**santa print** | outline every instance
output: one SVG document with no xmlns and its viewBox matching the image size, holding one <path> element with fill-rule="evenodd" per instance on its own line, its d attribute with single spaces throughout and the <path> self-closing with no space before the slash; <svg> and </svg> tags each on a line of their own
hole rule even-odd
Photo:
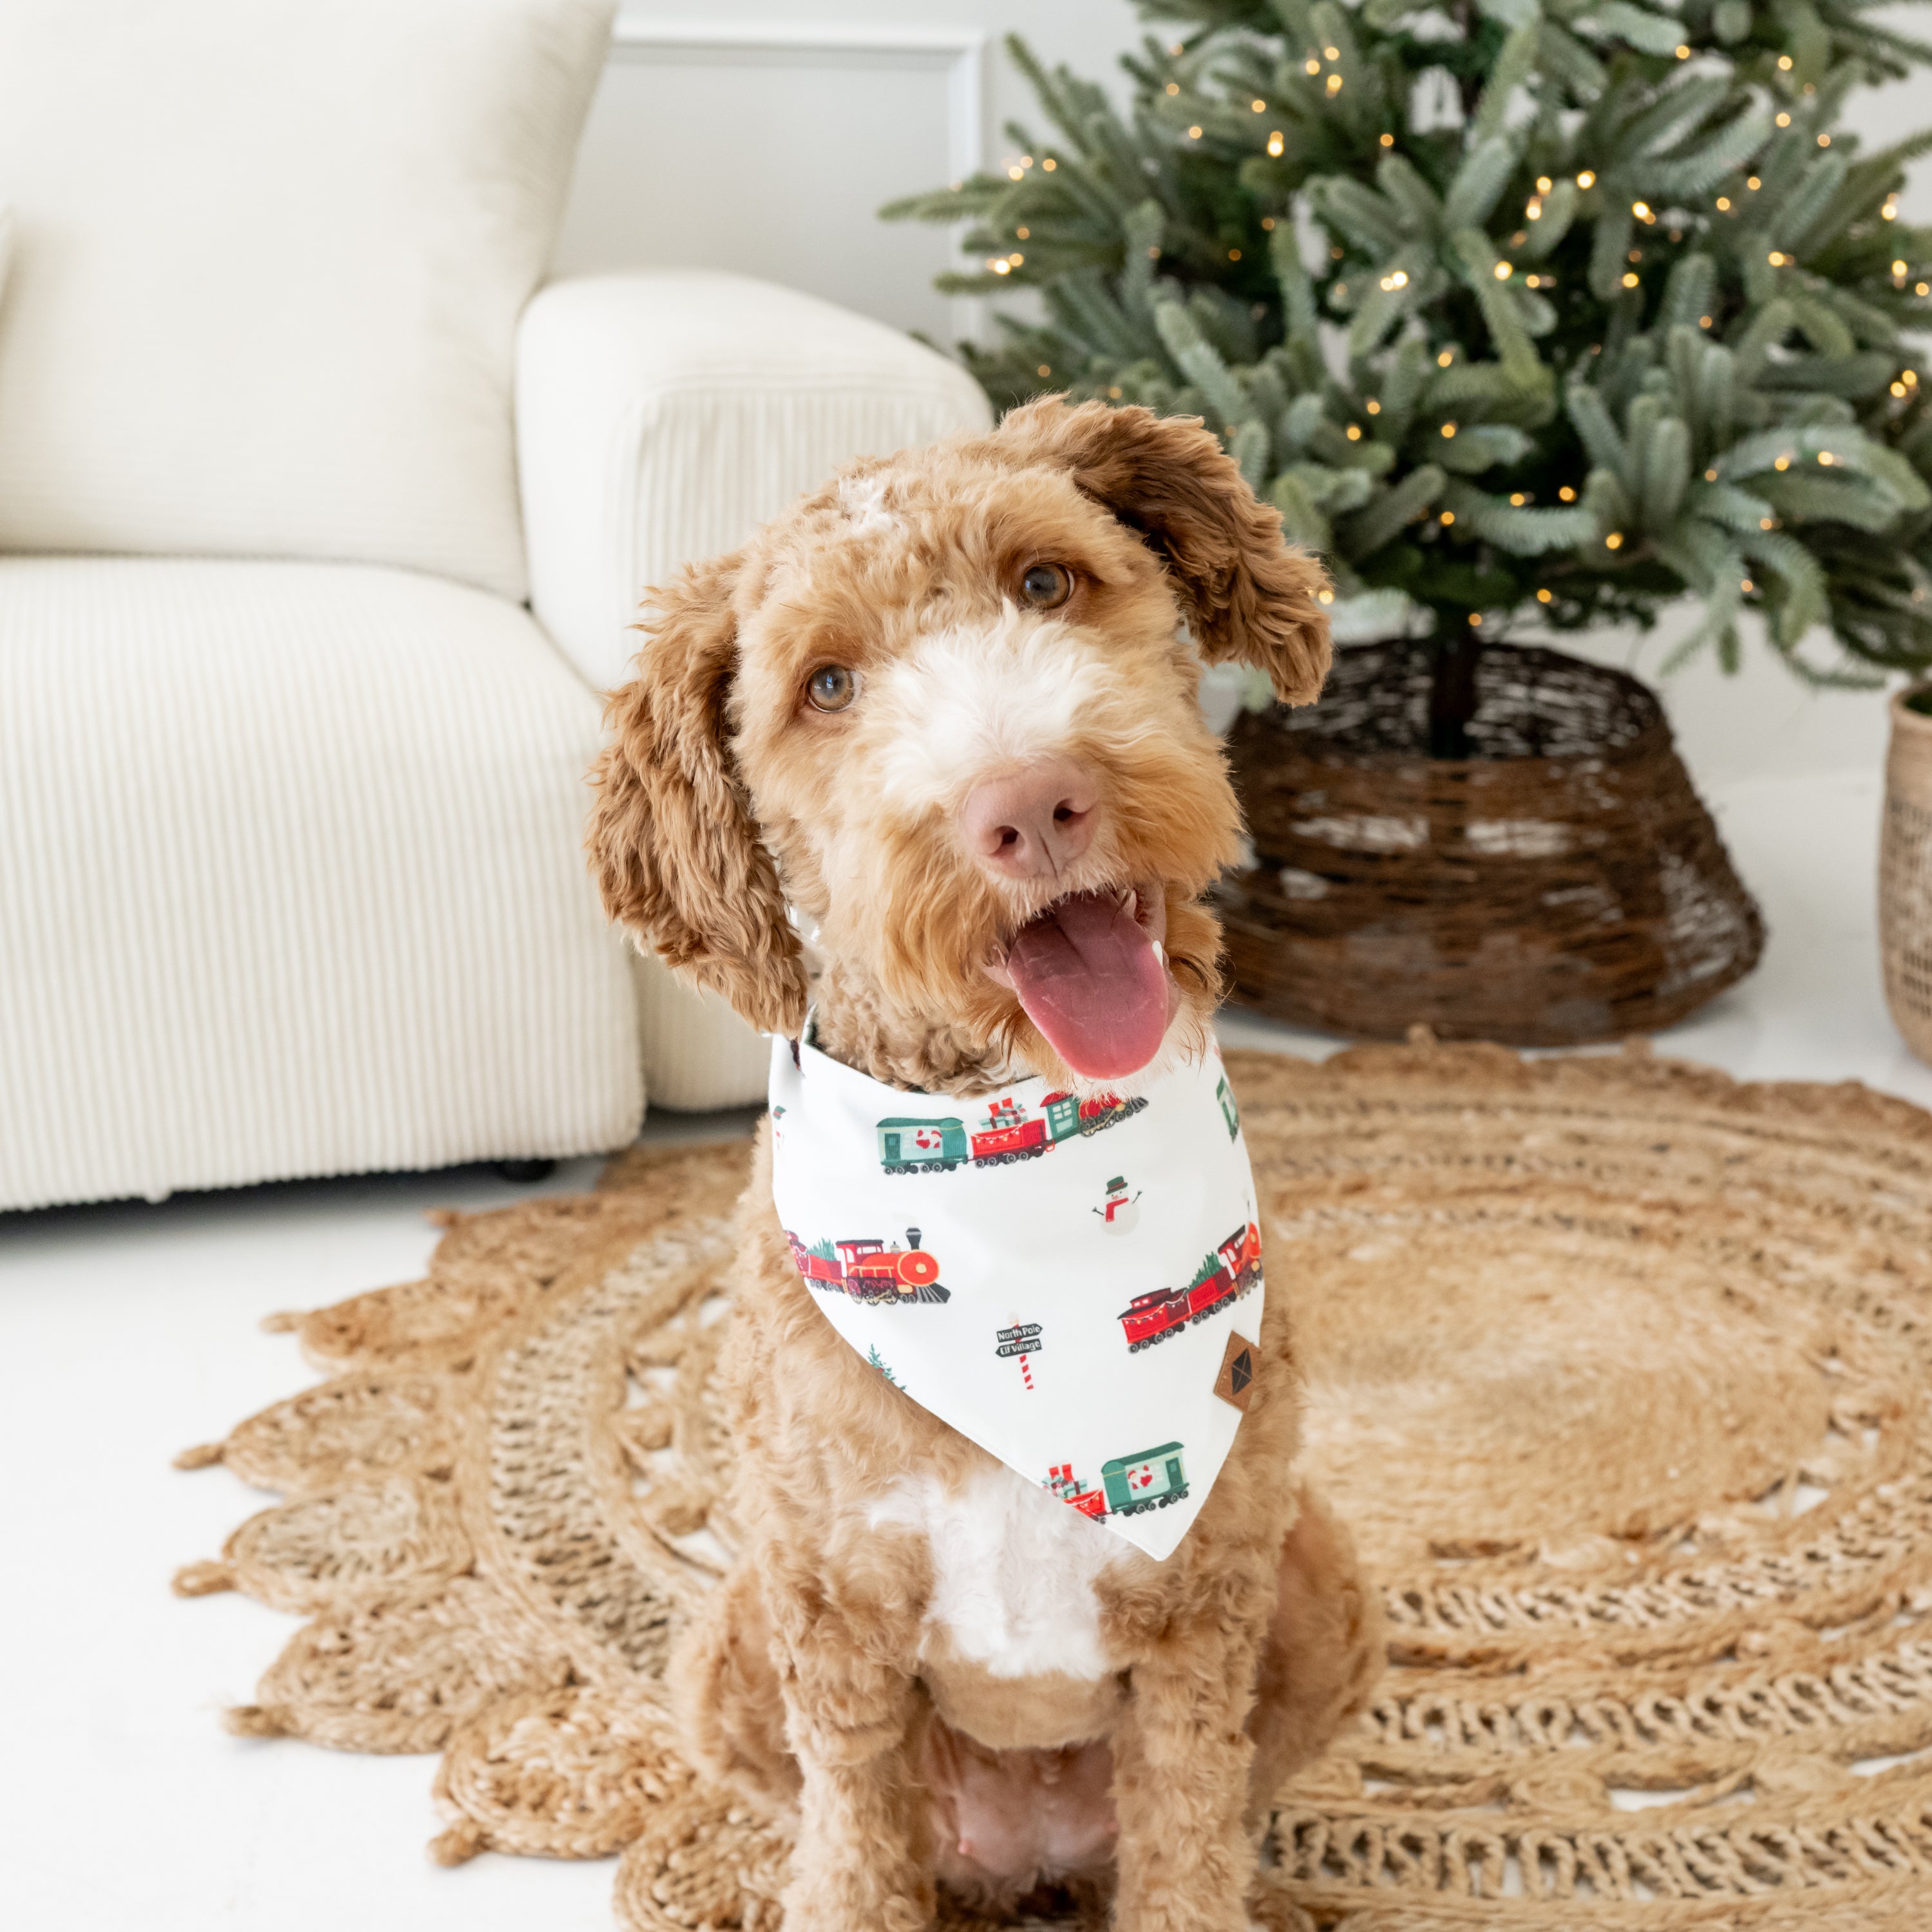
<svg viewBox="0 0 1932 1932">
<path fill-rule="evenodd" d="M 1173 1441 L 1102 1464 L 1102 1474 L 1108 1509 L 1125 1514 L 1134 1514 L 1156 1508 L 1165 1508 L 1186 1498 L 1190 1492 L 1181 1442 Z"/>
</svg>

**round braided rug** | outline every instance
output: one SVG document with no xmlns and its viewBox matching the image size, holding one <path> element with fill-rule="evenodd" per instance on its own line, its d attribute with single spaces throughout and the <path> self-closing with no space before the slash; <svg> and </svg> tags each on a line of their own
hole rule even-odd
<svg viewBox="0 0 1932 1932">
<path fill-rule="evenodd" d="M 1367 1718 L 1280 1795 L 1253 1908 L 1275 1932 L 1730 1928 L 1762 1932 L 1923 1932 L 1932 1905 L 1932 1117 L 1855 1087 L 1748 1085 L 1641 1053 L 1526 1064 L 1501 1048 L 1423 1045 L 1354 1049 L 1319 1066 L 1251 1053 L 1228 1056 L 1274 1229 L 1269 1276 L 1293 1296 L 1310 1380 L 1309 1466 L 1352 1526 L 1388 1604 L 1391 1666 Z M 274 1324 L 292 1328 L 327 1379 L 182 1460 L 218 1461 L 284 1498 L 177 1580 L 190 1593 L 232 1587 L 308 1618 L 234 1726 L 360 1751 L 440 1751 L 441 1859 L 494 1850 L 572 1857 L 620 1852 L 615 1910 L 630 1932 L 776 1931 L 787 1852 L 780 1832 L 684 1766 L 665 1710 L 664 1659 L 734 1548 L 716 1390 L 731 1207 L 747 1159 L 736 1144 L 618 1158 L 595 1193 L 451 1220 L 426 1278 Z"/>
</svg>

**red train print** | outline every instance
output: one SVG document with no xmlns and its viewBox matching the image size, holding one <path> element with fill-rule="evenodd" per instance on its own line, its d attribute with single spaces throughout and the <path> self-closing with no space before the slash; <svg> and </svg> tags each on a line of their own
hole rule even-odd
<svg viewBox="0 0 1932 1932">
<path fill-rule="evenodd" d="M 1148 1102 L 1141 1096 L 1125 1101 L 1112 1094 L 1078 1100 L 1070 1094 L 1056 1092 L 1044 1097 L 1040 1116 L 1027 1120 L 1013 1100 L 1005 1098 L 989 1106 L 987 1128 L 970 1136 L 970 1160 L 975 1165 L 992 1165 L 1036 1157 L 1068 1138 L 1090 1135 L 1144 1109 Z"/>
<path fill-rule="evenodd" d="M 1131 1352 L 1138 1352 L 1209 1318 L 1220 1308 L 1246 1294 L 1261 1279 L 1261 1246 L 1258 1226 L 1251 1222 L 1237 1229 L 1204 1262 L 1195 1280 L 1185 1287 L 1157 1290 L 1137 1297 L 1118 1317 Z"/>
<path fill-rule="evenodd" d="M 1262 1250 L 1258 1226 L 1252 1221 L 1220 1244 L 1218 1252 L 1223 1263 L 1237 1281 L 1238 1293 L 1244 1294 L 1261 1279 Z"/>
<path fill-rule="evenodd" d="M 1036 1157 L 1046 1151 L 1048 1143 L 1047 1120 L 1044 1118 L 1024 1119 L 1016 1103 L 1007 1098 L 990 1104 L 987 1127 L 970 1136 L 970 1159 L 977 1165 L 1004 1164 L 1022 1159 Z"/>
<path fill-rule="evenodd" d="M 904 1302 L 938 1304 L 950 1300 L 950 1292 L 938 1283 L 939 1265 L 934 1256 L 920 1246 L 920 1229 L 909 1227 L 904 1247 L 870 1238 L 819 1241 L 808 1246 L 789 1229 L 785 1232 L 796 1264 L 807 1285 L 818 1289 L 842 1292 L 861 1301 L 873 1304 Z"/>
<path fill-rule="evenodd" d="M 1148 1103 L 1142 1096 L 1125 1100 L 1112 1094 L 1080 1100 L 1068 1092 L 1055 1092 L 1043 1096 L 1039 1115 L 1030 1118 L 1018 1102 L 1008 1096 L 988 1103 L 986 1124 L 969 1136 L 960 1116 L 892 1117 L 878 1122 L 879 1161 L 885 1173 L 950 1172 L 965 1161 L 981 1167 L 1039 1157 L 1071 1137 L 1090 1136 L 1143 1111 Z"/>
</svg>

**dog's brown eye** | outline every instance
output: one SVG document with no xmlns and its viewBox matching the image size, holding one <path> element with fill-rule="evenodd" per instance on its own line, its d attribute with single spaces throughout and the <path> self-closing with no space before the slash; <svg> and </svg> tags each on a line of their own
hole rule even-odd
<svg viewBox="0 0 1932 1932">
<path fill-rule="evenodd" d="M 1073 584 L 1070 573 L 1060 566 L 1049 562 L 1037 562 L 1029 566 L 1021 579 L 1021 590 L 1026 601 L 1036 608 L 1052 609 L 1065 602 L 1071 594 Z"/>
<path fill-rule="evenodd" d="M 814 671 L 807 682 L 807 697 L 814 709 L 827 712 L 839 712 L 850 706 L 856 694 L 856 681 L 852 671 L 843 666 L 828 664 Z"/>
</svg>

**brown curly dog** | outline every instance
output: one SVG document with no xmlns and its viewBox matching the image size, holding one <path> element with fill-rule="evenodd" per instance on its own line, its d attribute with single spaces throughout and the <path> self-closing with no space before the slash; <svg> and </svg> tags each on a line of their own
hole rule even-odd
<svg viewBox="0 0 1932 1932">
<path fill-rule="evenodd" d="M 760 1029 L 796 1038 L 812 1000 L 823 1050 L 880 1081 L 966 1097 L 1030 1072 L 1084 1094 L 1124 1088 L 1202 1047 L 1220 990 L 1218 926 L 1202 896 L 1237 853 L 1240 823 L 1220 748 L 1196 705 L 1200 660 L 1257 666 L 1291 702 L 1316 694 L 1330 655 L 1319 565 L 1292 550 L 1213 436 L 1196 422 L 1050 398 L 1011 412 L 993 434 L 851 466 L 744 545 L 653 594 L 634 680 L 613 696 L 590 843 L 605 906 L 635 937 Z M 1020 1477 L 887 1385 L 834 1330 L 802 1283 L 772 1204 L 770 1149 L 763 1134 L 742 1216 L 729 1366 L 743 1552 L 675 1666 L 691 1751 L 700 1766 L 795 1822 L 787 1932 L 916 1932 L 933 1918 L 937 1882 L 1000 1904 L 1049 1882 L 1114 1892 L 1114 1924 L 1132 1932 L 1239 1932 L 1269 1796 L 1363 1705 L 1380 1663 L 1378 1618 L 1346 1533 L 1294 1476 L 1300 1420 L 1285 1282 L 1266 1299 L 1259 1375 L 1229 1458 L 1178 1552 L 1158 1562 Z M 1036 998 L 1020 963 L 1046 950 L 1058 963 L 1056 999 Z M 1152 948 L 1165 973 L 1117 970 L 1135 948 Z"/>
</svg>

